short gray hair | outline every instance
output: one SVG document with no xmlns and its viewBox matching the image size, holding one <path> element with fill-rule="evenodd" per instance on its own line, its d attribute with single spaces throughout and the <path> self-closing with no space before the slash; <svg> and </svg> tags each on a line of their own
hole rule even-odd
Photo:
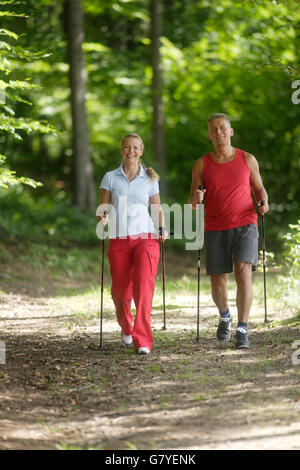
<svg viewBox="0 0 300 470">
<path fill-rule="evenodd" d="M 229 118 L 227 114 L 223 113 L 214 113 L 208 118 L 207 123 L 208 124 L 214 120 L 216 119 L 220 119 L 221 118 L 226 120 L 230 125 L 231 128 L 231 123 Z"/>
</svg>

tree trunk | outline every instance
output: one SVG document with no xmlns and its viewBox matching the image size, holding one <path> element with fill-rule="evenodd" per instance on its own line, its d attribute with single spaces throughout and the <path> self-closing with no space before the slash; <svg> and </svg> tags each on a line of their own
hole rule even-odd
<svg viewBox="0 0 300 470">
<path fill-rule="evenodd" d="M 162 178 L 161 183 L 161 192 L 166 194 L 166 185 L 165 178 L 167 171 L 167 166 L 165 144 L 164 124 L 165 120 L 162 97 L 163 91 L 163 82 L 161 62 L 160 51 L 160 40 L 162 29 L 162 5 L 161 0 L 150 0 L 151 24 L 151 37 L 152 59 L 152 68 L 153 72 L 152 89 L 153 115 L 153 144 L 154 156 L 158 162 L 159 170 Z"/>
<path fill-rule="evenodd" d="M 8 234 L 5 229 L 1 226 L 1 223 L 0 226 L 0 240 L 3 239 L 1 240 L 8 238 Z"/>
<path fill-rule="evenodd" d="M 87 76 L 82 47 L 84 36 L 83 16 L 81 0 L 66 0 L 65 5 L 65 14 L 67 30 L 70 73 L 71 103 L 72 111 L 73 135 L 73 150 L 74 166 L 75 188 L 75 204 L 79 209 L 86 210 L 92 209 L 95 205 L 95 197 L 92 164 L 89 149 L 89 144 L 87 120 L 85 105 L 85 100 Z"/>
</svg>

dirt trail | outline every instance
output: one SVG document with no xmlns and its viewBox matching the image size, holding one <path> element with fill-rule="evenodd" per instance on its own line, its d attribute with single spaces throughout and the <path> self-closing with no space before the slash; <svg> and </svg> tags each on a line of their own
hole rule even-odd
<svg viewBox="0 0 300 470">
<path fill-rule="evenodd" d="M 283 326 L 258 331 L 254 313 L 250 327 L 251 351 L 235 351 L 233 340 L 223 347 L 215 340 L 216 315 L 209 296 L 202 296 L 200 343 L 195 342 L 195 303 L 190 293 L 172 294 L 177 299 L 166 297 L 169 304 L 167 330 L 162 332 L 161 300 L 156 296 L 153 312 L 154 345 L 151 355 L 144 357 L 137 356 L 131 347 L 122 346 L 108 290 L 105 294 L 104 348 L 99 350 L 99 321 L 96 315 L 99 302 L 99 294 L 96 290 L 87 297 L 55 295 L 59 286 L 83 291 L 89 284 L 66 278 L 54 281 L 51 277 L 32 272 L 26 281 L 22 273 L 7 270 L 6 277 L 0 277 L 0 298 L 1 318 L 0 339 L 6 346 L 6 364 L 0 364 L 0 449 L 254 449 L 300 449 L 300 366 L 292 363 L 292 342 L 300 339 L 300 328 Z M 288 312 L 276 312 L 280 318 L 288 317 Z M 262 307 L 257 307 L 256 314 L 262 319 Z M 15 276 L 9 288 L 9 276 Z"/>
</svg>

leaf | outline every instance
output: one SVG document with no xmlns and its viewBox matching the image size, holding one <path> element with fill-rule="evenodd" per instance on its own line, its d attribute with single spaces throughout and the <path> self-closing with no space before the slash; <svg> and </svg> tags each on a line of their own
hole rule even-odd
<svg viewBox="0 0 300 470">
<path fill-rule="evenodd" d="M 125 443 L 128 448 L 128 449 L 133 450 L 138 450 L 138 449 L 134 444 L 129 441 L 125 441 Z"/>
<path fill-rule="evenodd" d="M 18 39 L 19 36 L 15 33 L 6 29 L 1 28 L 0 31 L 0 35 L 3 35 L 14 38 L 14 39 Z"/>
<path fill-rule="evenodd" d="M 19 17 L 28 18 L 28 16 L 24 14 L 19 14 L 7 11 L 0 11 L 0 18 L 2 15 L 2 17 L 6 16 L 11 17 Z"/>
</svg>

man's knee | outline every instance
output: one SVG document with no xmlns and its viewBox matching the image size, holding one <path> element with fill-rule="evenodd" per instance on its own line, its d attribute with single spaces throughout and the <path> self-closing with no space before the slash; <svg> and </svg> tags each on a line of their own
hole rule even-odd
<svg viewBox="0 0 300 470">
<path fill-rule="evenodd" d="M 226 295 L 227 283 L 227 275 L 220 274 L 222 275 L 212 275 L 211 277 L 211 281 L 212 295 Z"/>
<path fill-rule="evenodd" d="M 250 281 L 251 283 L 252 275 L 252 265 L 251 263 L 243 262 L 238 262 L 234 264 L 234 269 L 235 277 L 237 282 L 245 283 Z"/>
<path fill-rule="evenodd" d="M 217 274 L 215 275 L 211 275 L 211 284 L 212 286 L 216 286 L 217 288 L 225 286 L 226 288 L 227 280 L 227 275 L 225 274 Z"/>
</svg>

